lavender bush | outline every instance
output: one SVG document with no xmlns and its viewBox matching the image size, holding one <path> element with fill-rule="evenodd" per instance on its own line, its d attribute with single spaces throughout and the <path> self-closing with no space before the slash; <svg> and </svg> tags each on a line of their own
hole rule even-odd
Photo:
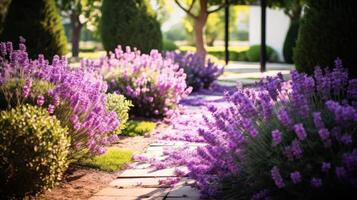
<svg viewBox="0 0 357 200">
<path fill-rule="evenodd" d="M 172 52 L 166 52 L 166 57 L 171 59 L 181 67 L 187 75 L 186 80 L 186 84 L 193 87 L 193 91 L 197 91 L 203 88 L 208 89 L 211 85 L 224 71 L 223 67 L 220 67 L 214 63 L 209 59 L 206 64 L 201 54 L 195 53 L 171 51 Z"/>
<path fill-rule="evenodd" d="M 13 90 L 6 90 L 7 87 L 2 87 L 1 96 L 5 98 L 10 107 L 27 103 L 35 104 L 37 106 L 46 108 L 50 114 L 54 115 L 61 121 L 61 125 L 68 127 L 71 138 L 71 145 L 72 155 L 79 152 L 86 152 L 89 150 L 90 153 L 100 154 L 105 152 L 104 146 L 113 141 L 118 139 L 116 135 L 111 135 L 113 130 L 115 130 L 119 124 L 116 113 L 107 111 L 106 106 L 106 96 L 107 84 L 96 73 L 79 69 L 75 70 L 70 69 L 65 58 L 54 57 L 51 64 L 44 59 L 43 55 L 39 55 L 38 59 L 32 60 L 28 58 L 26 47 L 23 43 L 19 43 L 19 49 L 15 50 L 10 42 L 0 42 L 0 85 L 3 86 L 10 82 L 18 82 L 16 85 L 21 87 Z M 42 88 L 40 93 L 33 89 L 39 84 L 46 82 L 51 86 L 44 90 Z"/>
<path fill-rule="evenodd" d="M 110 92 L 116 92 L 125 96 L 130 100 L 134 106 L 131 110 L 131 113 L 137 116 L 152 117 L 158 117 L 169 116 L 176 107 L 180 100 L 185 97 L 191 92 L 191 88 L 187 88 L 185 81 L 186 75 L 183 71 L 169 59 L 164 59 L 160 53 L 156 50 L 152 50 L 149 55 L 145 54 L 141 54 L 137 49 L 132 50 L 128 46 L 125 51 L 119 46 L 114 53 L 110 53 L 109 57 L 104 57 L 98 60 L 83 60 L 81 64 L 83 69 L 96 71 L 103 75 L 105 79 L 108 83 Z"/>
<path fill-rule="evenodd" d="M 282 76 L 270 77 L 262 81 L 254 88 L 241 89 L 227 97 L 229 107 L 220 108 L 213 105 L 207 107 L 211 114 L 204 117 L 205 125 L 197 130 L 206 145 L 195 150 L 183 149 L 166 154 L 170 157 L 164 161 L 155 161 L 154 165 L 159 167 L 169 165 L 186 165 L 189 171 L 187 175 L 195 179 L 204 196 L 237 199 L 311 199 L 330 198 L 334 199 L 345 198 L 352 193 L 356 196 L 357 182 L 357 125 L 357 80 L 347 80 L 348 74 L 343 67 L 340 60 L 336 60 L 336 65 L 333 71 L 323 70 L 317 66 L 313 77 L 291 71 L 292 81 L 284 81 Z"/>
</svg>

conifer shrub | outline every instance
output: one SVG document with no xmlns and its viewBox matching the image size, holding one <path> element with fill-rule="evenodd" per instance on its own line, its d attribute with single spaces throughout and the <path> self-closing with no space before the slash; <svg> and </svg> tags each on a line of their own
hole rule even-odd
<svg viewBox="0 0 357 200">
<path fill-rule="evenodd" d="M 294 54 L 294 60 L 298 71 L 312 74 L 316 65 L 333 67 L 334 58 L 339 57 L 344 63 L 344 67 L 348 68 L 350 78 L 357 77 L 357 58 L 355 54 L 357 47 L 357 41 L 356 37 L 357 33 L 357 21 L 356 2 L 353 0 L 347 0 L 343 1 L 337 0 L 308 0 L 304 16 L 302 19 L 295 51 Z"/>
<path fill-rule="evenodd" d="M 67 157 L 69 145 L 69 140 L 67 136 L 67 129 L 61 127 L 59 120 L 49 114 L 44 108 L 28 105 L 23 105 L 9 110 L 0 112 L 0 197 L 2 199 L 21 199 L 25 196 L 30 195 L 35 195 L 44 190 L 51 188 L 56 185 L 61 178 L 68 165 Z"/>
<path fill-rule="evenodd" d="M 0 41 L 10 41 L 14 43 L 17 43 L 20 36 L 21 36 L 27 39 L 26 44 L 28 49 L 28 53 L 31 58 L 36 58 L 38 54 L 44 54 L 45 57 L 50 59 L 55 55 L 64 55 L 67 51 L 67 43 L 60 15 L 59 14 L 54 0 L 35 0 L 31 1 L 23 0 L 12 0 L 12 1 L 8 9 L 7 15 L 4 21 L 3 30 L 0 36 Z"/>
<path fill-rule="evenodd" d="M 102 6 L 102 16 L 100 24 L 100 32 L 103 44 L 106 51 L 113 51 L 118 45 L 135 47 L 148 54 L 152 49 L 162 50 L 162 35 L 159 22 L 158 22 L 154 13 L 148 1 L 144 0 L 121 1 L 113 0 L 104 0 Z"/>
</svg>

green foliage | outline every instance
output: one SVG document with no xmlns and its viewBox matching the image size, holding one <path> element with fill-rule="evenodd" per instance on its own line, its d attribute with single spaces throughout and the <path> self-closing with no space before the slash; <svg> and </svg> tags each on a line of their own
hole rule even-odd
<svg viewBox="0 0 357 200">
<path fill-rule="evenodd" d="M 3 26 L 3 22 L 6 16 L 9 4 L 11 3 L 11 0 L 2 0 L 0 4 L 0 33 L 1 33 Z"/>
<path fill-rule="evenodd" d="M 114 93 L 111 93 L 107 94 L 107 102 L 106 106 L 109 111 L 113 111 L 116 112 L 117 115 L 120 123 L 120 126 L 113 132 L 116 134 L 121 134 L 122 130 L 126 127 L 126 123 L 129 117 L 129 113 L 130 107 L 132 107 L 133 106 L 130 100 L 127 100 L 123 95 L 119 95 Z"/>
<path fill-rule="evenodd" d="M 174 41 L 187 40 L 184 25 L 183 27 L 182 23 L 178 23 L 178 24 L 173 25 L 169 30 L 163 33 L 165 38 L 168 40 Z"/>
<path fill-rule="evenodd" d="M 178 47 L 173 41 L 169 40 L 164 40 L 163 43 L 163 49 L 161 50 L 166 51 L 173 51 L 178 49 Z"/>
<path fill-rule="evenodd" d="M 132 152 L 128 150 L 124 150 L 117 148 L 113 147 L 108 149 L 108 151 L 104 154 L 99 156 L 95 156 L 91 158 L 83 160 L 80 160 L 79 163 L 80 165 L 95 168 L 106 171 L 111 172 L 117 171 L 123 168 L 124 166 L 132 161 Z"/>
<path fill-rule="evenodd" d="M 23 97 L 22 90 L 24 86 L 25 82 L 25 80 L 16 78 L 14 78 L 7 81 L 7 82 L 2 85 L 0 85 L 0 110 L 2 110 L 15 107 L 19 105 L 26 104 L 36 105 L 36 100 L 37 96 L 42 95 L 44 96 L 46 101 L 44 102 L 48 102 L 49 98 L 47 94 L 49 90 L 53 88 L 53 84 L 50 83 L 46 81 L 34 79 L 32 84 L 31 91 L 29 95 L 29 97 L 25 98 Z"/>
<path fill-rule="evenodd" d="M 254 45 L 249 48 L 249 49 L 246 53 L 246 54 L 248 61 L 255 62 L 256 62 L 260 60 L 260 45 Z M 267 46 L 266 50 L 267 60 L 270 62 L 276 62 L 278 59 L 276 51 L 271 47 L 269 46 Z"/>
<path fill-rule="evenodd" d="M 24 105 L 7 111 L 2 111 L 0 114 L 0 171 L 0 198 L 4 199 L 11 198 L 22 198 L 26 195 L 33 195 L 37 194 L 43 190 L 51 188 L 61 179 L 63 173 L 67 167 L 67 158 L 69 143 L 67 136 L 67 129 L 61 127 L 59 122 L 56 118 L 49 116 L 48 112 L 44 109 L 28 105 Z"/>
<path fill-rule="evenodd" d="M 102 16 L 100 24 L 100 29 L 103 45 L 106 51 L 113 51 L 118 45 L 135 47 L 146 53 L 150 52 L 151 49 L 155 49 L 162 50 L 162 36 L 159 22 L 158 22 L 154 13 L 147 0 L 120 1 L 114 0 L 104 0 L 102 6 Z"/>
<path fill-rule="evenodd" d="M 35 58 L 39 54 L 44 54 L 46 58 L 52 58 L 55 54 L 64 55 L 67 51 L 67 44 L 61 19 L 60 17 L 54 0 L 37 0 L 33 1 L 21 0 L 13 0 L 9 7 L 7 16 L 5 18 L 3 30 L 0 36 L 0 41 L 11 41 L 16 44 L 21 36 L 27 40 L 26 43 L 30 57 Z"/>
<path fill-rule="evenodd" d="M 234 61 L 248 61 L 246 54 L 247 51 L 239 51 L 241 52 L 233 51 L 229 51 L 229 60 Z M 223 50 L 219 51 L 209 51 L 208 54 L 216 57 L 223 60 L 225 59 L 225 51 Z"/>
<path fill-rule="evenodd" d="M 133 137 L 133 136 L 142 135 L 146 135 L 144 134 L 149 133 L 152 131 L 156 128 L 156 123 L 151 121 L 135 120 L 129 120 L 127 123 L 126 128 L 122 131 L 122 135 Z"/>
<path fill-rule="evenodd" d="M 350 77 L 357 77 L 357 57 L 355 54 L 357 46 L 357 41 L 356 37 L 357 33 L 357 21 L 356 2 L 353 0 L 338 1 L 340 0 L 309 0 L 302 20 L 300 26 L 299 34 L 294 54 L 294 60 L 298 71 L 311 74 L 316 65 L 325 66 L 333 66 L 334 61 L 338 56 L 343 62 L 344 66 L 348 68 L 350 73 Z"/>
<path fill-rule="evenodd" d="M 291 23 L 286 36 L 284 43 L 283 50 L 283 55 L 286 63 L 293 63 L 293 49 L 294 49 L 296 45 L 296 41 L 298 36 L 299 26 L 299 21 L 291 21 Z"/>
<path fill-rule="evenodd" d="M 244 167 L 245 171 L 244 176 L 246 183 L 254 183 L 251 186 L 257 191 L 263 189 L 267 189 L 272 193 L 271 199 L 346 199 L 351 192 L 356 190 L 350 186 L 352 185 L 343 184 L 338 178 L 334 178 L 332 174 L 326 175 L 321 172 L 321 163 L 326 162 L 330 162 L 332 166 L 341 164 L 341 156 L 347 152 L 352 152 L 353 146 L 349 145 L 338 144 L 338 139 L 334 138 L 331 139 L 332 147 L 327 150 L 326 144 L 322 141 L 319 133 L 319 129 L 315 127 L 312 117 L 305 118 L 291 111 L 288 116 L 293 117 L 293 121 L 301 121 L 306 131 L 307 138 L 303 141 L 299 141 L 303 150 L 303 157 L 296 160 L 288 160 L 284 150 L 296 137 L 296 133 L 294 131 L 282 126 L 278 119 L 275 117 L 266 123 L 261 123 L 258 127 L 258 134 L 256 138 L 248 138 L 247 143 L 246 154 Z M 310 184 L 301 184 L 297 185 L 289 183 L 290 179 L 285 179 L 286 188 L 282 190 L 278 190 L 273 182 L 271 172 L 272 166 L 279 166 L 280 172 L 282 177 L 290 177 L 290 172 L 299 171 L 302 175 L 302 179 L 308 183 L 310 176 L 319 174 L 323 177 L 328 176 L 323 179 L 325 191 L 319 194 L 318 190 L 312 189 Z M 325 109 L 321 110 L 314 110 L 321 112 L 321 116 L 322 120 L 325 125 L 327 130 L 331 130 L 331 134 L 336 133 L 336 127 L 340 128 L 341 133 L 350 133 L 354 139 L 357 133 L 353 122 L 345 122 L 345 128 L 336 125 L 333 114 Z M 282 143 L 276 147 L 272 147 L 272 139 L 271 132 L 276 129 L 281 130 L 282 134 Z"/>
</svg>

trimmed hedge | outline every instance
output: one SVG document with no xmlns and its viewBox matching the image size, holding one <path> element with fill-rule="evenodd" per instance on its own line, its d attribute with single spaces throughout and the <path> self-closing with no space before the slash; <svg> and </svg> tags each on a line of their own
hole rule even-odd
<svg viewBox="0 0 357 200">
<path fill-rule="evenodd" d="M 51 58 L 55 55 L 64 55 L 67 51 L 67 43 L 60 15 L 59 14 L 54 0 L 34 0 L 30 1 L 26 0 L 13 0 L 8 9 L 8 13 L 5 19 L 3 30 L 0 36 L 0 41 L 11 41 L 14 43 L 18 43 L 19 37 L 21 36 L 27 39 L 26 43 L 28 55 L 32 58 L 34 58 L 43 53 L 46 58 Z"/>
<path fill-rule="evenodd" d="M 344 66 L 348 68 L 350 78 L 357 77 L 357 58 L 356 54 L 357 48 L 357 22 L 356 1 L 352 0 L 308 0 L 304 16 L 300 25 L 299 35 L 294 53 L 294 62 L 295 60 L 297 70 L 301 72 L 312 73 L 316 65 L 325 66 L 333 66 L 334 61 L 338 56 L 343 62 Z"/>
<path fill-rule="evenodd" d="M 253 62 L 258 62 L 260 59 L 260 45 L 253 45 L 253 47 L 252 45 L 246 53 L 247 59 L 247 60 Z M 271 47 L 270 46 L 266 46 L 266 52 L 267 60 L 270 62 L 277 62 L 278 60 L 277 54 L 275 50 Z"/>
<path fill-rule="evenodd" d="M 283 50 L 283 55 L 286 63 L 293 63 L 293 51 L 296 45 L 296 41 L 298 37 L 298 34 L 300 22 L 298 21 L 291 21 L 290 26 L 287 33 L 284 43 Z"/>
<path fill-rule="evenodd" d="M 159 22 L 158 22 L 154 13 L 147 0 L 134 0 L 128 1 L 108 0 L 104 0 L 102 6 L 102 15 L 100 25 L 100 31 L 104 49 L 107 51 L 113 51 L 118 45 L 135 47 L 145 53 L 148 53 L 152 49 L 162 50 L 162 35 Z"/>
<path fill-rule="evenodd" d="M 49 114 L 45 109 L 34 106 L 27 105 L 23 105 L 7 111 L 0 112 L 0 180 L 0 199 L 21 199 L 28 195 L 35 195 L 44 190 L 52 188 L 61 179 L 64 172 L 67 168 L 68 164 L 67 158 L 69 145 L 69 140 L 67 137 L 67 129 L 61 127 L 59 120 Z"/>
</svg>

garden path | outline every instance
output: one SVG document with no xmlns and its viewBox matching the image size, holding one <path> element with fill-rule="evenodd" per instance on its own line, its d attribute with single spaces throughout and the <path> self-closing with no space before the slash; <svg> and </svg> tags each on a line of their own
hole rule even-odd
<svg viewBox="0 0 357 200">
<path fill-rule="evenodd" d="M 207 114 L 206 105 L 211 103 L 224 105 L 222 89 L 231 89 L 236 85 L 236 81 L 240 81 L 244 85 L 250 85 L 263 76 L 272 76 L 279 72 L 283 72 L 283 75 L 288 75 L 289 71 L 293 68 L 291 65 L 279 64 L 268 64 L 266 73 L 259 73 L 259 65 L 250 63 L 233 63 L 225 67 L 225 74 L 220 77 L 219 82 L 221 86 L 215 88 L 216 91 L 204 91 L 189 96 L 188 98 L 181 102 L 182 106 L 182 113 L 176 117 L 174 125 L 160 131 L 156 135 L 158 140 L 150 144 L 142 155 L 147 158 L 155 158 L 156 160 L 165 159 L 165 151 L 175 149 L 179 149 L 183 147 L 196 148 L 202 144 L 196 131 L 202 122 L 202 115 Z M 89 199 L 94 200 L 112 200 L 116 199 L 129 200 L 135 199 L 166 200 L 192 200 L 199 199 L 199 191 L 193 187 L 193 181 L 188 178 L 181 179 L 174 187 L 165 186 L 159 183 L 169 182 L 178 178 L 176 168 L 163 168 L 158 170 L 148 163 L 142 162 L 134 162 L 128 169 L 124 171 L 106 187 L 101 190 Z M 185 168 L 178 168 L 185 172 Z"/>
<path fill-rule="evenodd" d="M 162 200 L 164 199 L 169 200 L 192 200 L 199 199 L 199 191 L 191 186 L 194 182 L 186 177 L 182 179 L 172 187 L 160 184 L 162 182 L 169 181 L 177 178 L 175 171 L 176 168 L 166 168 L 158 170 L 153 167 L 148 163 L 142 162 L 134 162 L 128 169 L 124 171 L 106 187 L 101 190 L 89 199 L 94 200 L 112 200 L 116 199 L 125 200 L 139 199 Z M 195 142 L 188 142 L 175 140 L 169 139 L 158 139 L 155 142 L 150 144 L 141 156 L 145 156 L 146 158 L 165 159 L 165 149 L 176 149 L 184 146 L 194 148 L 202 144 Z M 179 117 L 185 117 L 199 113 L 203 107 L 195 105 L 184 105 L 185 114 Z M 157 134 L 159 135 L 166 134 L 171 134 L 179 129 L 171 126 Z M 215 98 L 206 95 L 205 98 Z"/>
</svg>

